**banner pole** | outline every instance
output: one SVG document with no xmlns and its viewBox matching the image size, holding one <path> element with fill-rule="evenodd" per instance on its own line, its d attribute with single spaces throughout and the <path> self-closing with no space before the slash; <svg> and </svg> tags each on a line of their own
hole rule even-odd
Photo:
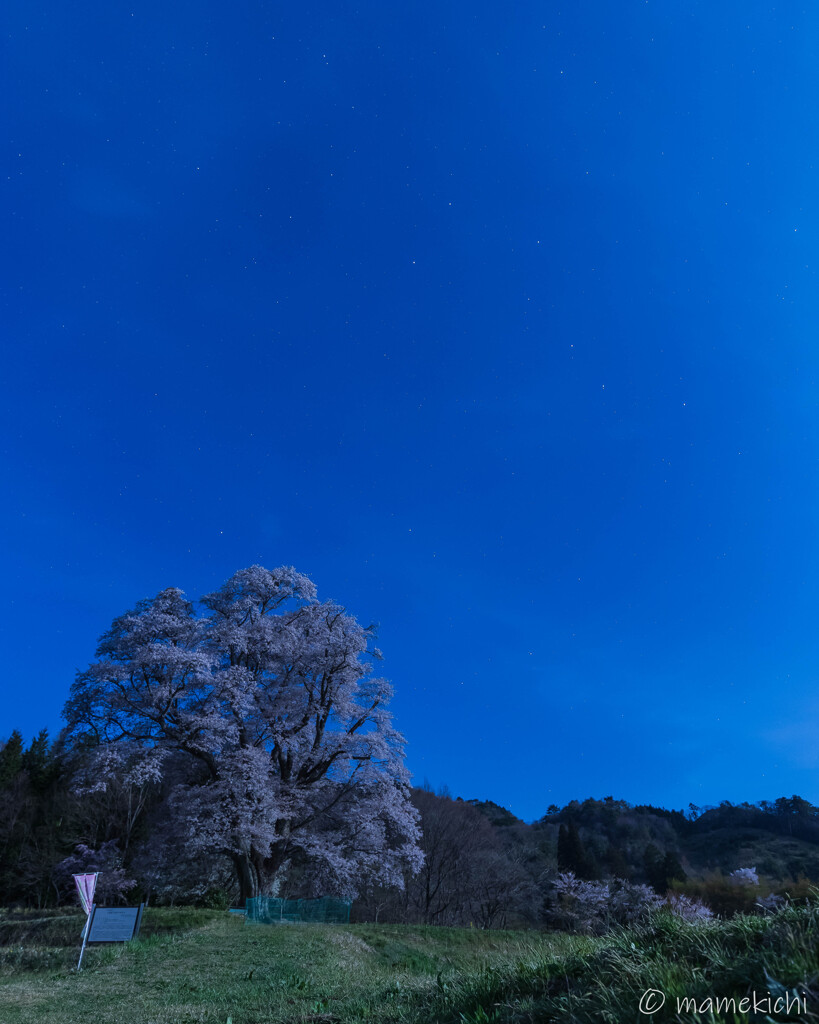
<svg viewBox="0 0 819 1024">
<path fill-rule="evenodd" d="M 96 909 L 96 904 L 92 904 L 91 910 L 87 918 L 86 926 L 83 932 L 83 941 L 78 963 L 76 970 L 80 972 L 82 961 L 89 935 L 90 935 L 91 925 Z"/>
</svg>

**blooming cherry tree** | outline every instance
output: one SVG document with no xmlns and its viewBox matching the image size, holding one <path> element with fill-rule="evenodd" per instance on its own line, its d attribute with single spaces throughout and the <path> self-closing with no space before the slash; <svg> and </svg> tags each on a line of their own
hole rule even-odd
<svg viewBox="0 0 819 1024">
<path fill-rule="evenodd" d="M 755 867 L 743 867 L 735 870 L 730 873 L 729 878 L 734 884 L 746 886 L 759 885 L 759 878 Z"/>
<path fill-rule="evenodd" d="M 66 713 L 75 734 L 91 734 L 104 752 L 117 744 L 127 746 L 130 777 L 163 781 L 170 818 L 189 848 L 223 852 L 233 860 L 243 898 L 268 889 L 291 859 L 310 864 L 330 889 L 351 895 L 365 877 L 400 885 L 403 869 L 419 865 L 417 815 L 409 800 L 409 777 L 403 762 L 403 737 L 393 728 L 388 706 L 393 691 L 387 681 L 370 673 L 381 653 L 370 645 L 375 635 L 333 602 L 318 602 L 313 582 L 290 567 L 269 570 L 254 566 L 236 573 L 220 589 L 202 598 L 205 614 L 199 617 L 179 589 L 169 588 L 114 621 L 99 643 L 96 660 L 75 682 Z M 119 759 L 105 755 L 108 766 Z"/>
</svg>

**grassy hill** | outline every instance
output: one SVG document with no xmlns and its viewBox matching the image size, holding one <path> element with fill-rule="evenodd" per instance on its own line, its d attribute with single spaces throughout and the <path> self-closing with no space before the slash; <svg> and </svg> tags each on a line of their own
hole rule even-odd
<svg viewBox="0 0 819 1024">
<path fill-rule="evenodd" d="M 792 908 L 770 918 L 738 918 L 719 924 L 691 926 L 663 914 L 645 927 L 596 939 L 558 934 L 382 925 L 324 926 L 247 926 L 241 917 L 208 911 L 149 910 L 145 917 L 143 937 L 128 945 L 90 949 L 83 973 L 74 973 L 82 917 L 76 914 L 3 914 L 0 923 L 0 1019 L 5 1024 L 221 1024 L 369 1023 L 374 1024 L 505 1024 L 548 1021 L 635 1021 L 640 997 L 649 987 L 664 992 L 669 1003 L 653 1021 L 707 1019 L 699 1012 L 677 1014 L 675 998 L 740 997 L 798 986 L 811 1009 L 817 1009 L 813 993 L 819 982 L 819 916 L 813 908 Z M 714 1014 L 711 1021 L 746 1020 L 747 1016 Z M 779 1012 L 775 1020 L 799 1019 Z"/>
</svg>

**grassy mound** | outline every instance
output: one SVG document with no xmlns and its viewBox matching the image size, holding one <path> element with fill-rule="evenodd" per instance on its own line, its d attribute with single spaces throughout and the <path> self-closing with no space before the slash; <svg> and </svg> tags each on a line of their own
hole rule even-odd
<svg viewBox="0 0 819 1024">
<path fill-rule="evenodd" d="M 141 938 L 131 944 L 90 948 L 83 972 L 74 973 L 83 915 L 1 915 L 0 933 L 0 1020 L 5 1024 L 120 1024 L 283 1024 L 287 1022 L 397 1024 L 519 1024 L 552 1021 L 598 1022 L 689 1021 L 737 1022 L 754 1019 L 749 1013 L 701 1011 L 705 999 L 789 994 L 800 1014 L 771 1013 L 772 1021 L 801 1019 L 802 1006 L 815 1013 L 819 968 L 819 918 L 814 908 L 790 908 L 768 918 L 739 917 L 717 924 L 687 925 L 663 913 L 645 927 L 598 938 L 548 934 L 396 926 L 246 925 L 242 918 L 213 911 L 148 910 Z M 649 988 L 662 993 L 666 1004 L 650 1018 L 640 1015 L 640 999 Z M 676 999 L 694 1000 L 678 1012 Z M 62 944 L 69 931 L 74 945 Z"/>
</svg>

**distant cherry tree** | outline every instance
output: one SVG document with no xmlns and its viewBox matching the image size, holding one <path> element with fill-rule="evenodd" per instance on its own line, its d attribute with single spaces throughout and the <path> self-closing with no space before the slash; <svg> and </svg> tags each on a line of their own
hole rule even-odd
<svg viewBox="0 0 819 1024">
<path fill-rule="evenodd" d="M 754 886 L 759 884 L 759 878 L 755 867 L 743 867 L 732 871 L 729 875 L 729 879 L 735 884 L 739 885 Z"/>
<path fill-rule="evenodd" d="M 373 660 L 380 660 L 372 627 L 363 627 L 338 604 L 318 601 L 313 583 L 290 566 L 271 570 L 255 566 L 236 572 L 221 588 L 200 600 L 206 614 L 198 617 L 180 589 L 168 588 L 115 620 L 99 642 L 96 661 L 77 677 L 66 711 L 72 733 L 96 745 L 100 785 L 126 765 L 130 782 L 158 784 L 181 850 L 224 854 L 233 861 L 242 898 L 271 890 L 289 862 L 309 865 L 328 891 L 353 894 L 365 878 L 400 885 L 404 870 L 420 866 L 418 816 L 410 801 L 401 734 L 394 730 L 388 706 L 393 691 L 385 679 L 372 677 Z M 120 744 L 125 757 L 111 756 Z"/>
<path fill-rule="evenodd" d="M 127 877 L 127 873 L 122 867 L 122 855 L 115 840 L 111 840 L 94 849 L 84 844 L 78 844 L 73 854 L 59 862 L 53 869 L 52 882 L 63 901 L 77 900 L 73 875 L 98 872 L 99 876 L 95 890 L 95 899 L 97 903 L 115 902 L 125 902 L 127 895 L 137 884 L 135 879 Z"/>
<path fill-rule="evenodd" d="M 578 879 L 572 872 L 561 872 L 548 883 L 545 899 L 546 916 L 550 924 L 560 928 L 587 933 L 600 933 L 616 925 L 629 925 L 645 919 L 663 902 L 650 886 L 630 882 L 620 879 L 612 879 L 608 881 L 590 881 Z"/>
</svg>

